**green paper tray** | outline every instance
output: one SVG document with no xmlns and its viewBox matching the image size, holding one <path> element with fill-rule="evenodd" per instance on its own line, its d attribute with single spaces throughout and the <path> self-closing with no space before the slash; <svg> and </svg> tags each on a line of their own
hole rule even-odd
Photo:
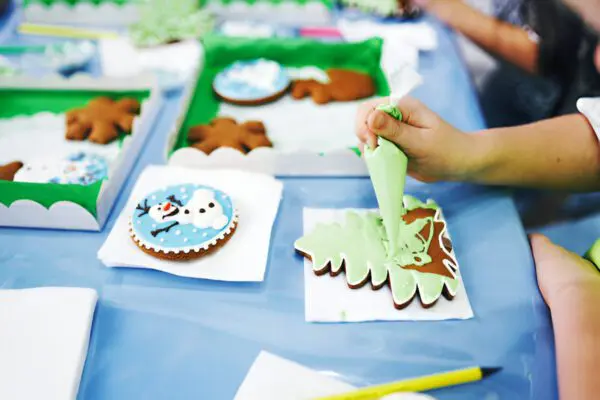
<svg viewBox="0 0 600 400">
<path fill-rule="evenodd" d="M 179 149 L 189 146 L 186 135 L 191 126 L 207 123 L 217 115 L 219 107 L 219 101 L 213 93 L 212 83 L 216 75 L 226 67 L 236 61 L 260 58 L 272 59 L 286 66 L 298 67 L 309 66 L 316 66 L 323 69 L 332 68 L 345 68 L 369 74 L 374 79 L 377 90 L 377 95 L 384 96 L 389 94 L 389 86 L 380 65 L 382 39 L 371 39 L 364 42 L 354 43 L 326 43 L 305 39 L 252 39 L 211 36 L 203 40 L 205 48 L 205 65 L 196 85 L 186 116 L 178 133 L 176 141 L 171 153 Z"/>
<path fill-rule="evenodd" d="M 114 98 L 127 97 L 134 97 L 141 102 L 149 96 L 149 90 L 124 91 L 57 90 L 28 89 L 30 88 L 12 89 L 0 89 L 0 118 L 9 118 L 21 115 L 31 115 L 41 112 L 61 113 L 73 108 L 83 106 L 91 99 L 98 96 L 106 96 Z M 71 184 L 66 185 L 58 184 L 50 184 L 4 181 L 0 181 L 0 203 L 8 207 L 17 200 L 31 200 L 40 204 L 47 208 L 60 201 L 67 201 L 75 203 L 83 207 L 95 217 L 97 216 L 97 202 L 102 183 L 100 182 L 87 186 Z"/>
<path fill-rule="evenodd" d="M 314 2 L 319 2 L 325 5 L 329 8 L 333 8 L 334 0 L 243 0 L 243 2 L 252 5 L 252 4 L 263 3 L 279 4 L 284 3 L 295 3 L 303 5 L 304 4 Z M 235 2 L 239 2 L 241 0 L 199 0 L 200 5 L 203 6 L 210 3 L 220 3 L 224 5 L 227 5 Z"/>
<path fill-rule="evenodd" d="M 92 4 L 97 5 L 105 3 L 112 3 L 120 5 L 131 3 L 139 3 L 141 0 L 23 0 L 23 6 L 26 7 L 33 4 L 42 4 L 47 6 L 51 6 L 59 4 L 66 4 L 72 6 L 79 4 Z"/>
</svg>

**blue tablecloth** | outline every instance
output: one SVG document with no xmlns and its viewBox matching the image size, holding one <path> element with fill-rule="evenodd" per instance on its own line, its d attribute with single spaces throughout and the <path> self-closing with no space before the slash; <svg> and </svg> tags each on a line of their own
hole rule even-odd
<svg viewBox="0 0 600 400">
<path fill-rule="evenodd" d="M 20 288 L 40 286 L 80 286 L 96 288 L 100 297 L 94 320 L 90 347 L 79 394 L 79 399 L 161 399 L 166 398 L 230 400 L 261 348 L 319 370 L 332 371 L 360 386 L 477 364 L 505 367 L 501 373 L 481 383 L 436 392 L 439 398 L 483 399 L 556 398 L 551 331 L 547 311 L 539 295 L 528 244 L 512 200 L 506 193 L 456 184 L 423 185 L 409 180 L 406 191 L 423 198 L 433 197 L 444 207 L 467 289 L 476 317 L 467 321 L 339 324 L 311 324 L 304 322 L 302 259 L 293 252 L 293 242 L 302 232 L 302 207 L 376 207 L 376 203 L 369 179 L 284 179 L 284 197 L 274 228 L 266 278 L 263 283 L 227 283 L 179 278 L 154 271 L 106 269 L 95 256 L 126 200 L 139 173 L 147 164 L 162 162 L 166 132 L 180 109 L 180 92 L 165 99 L 163 111 L 149 141 L 119 197 L 105 230 L 99 233 L 0 228 L 0 288 Z M 483 129 L 484 125 L 468 75 L 457 54 L 451 35 L 436 23 L 440 45 L 438 50 L 421 56 L 421 70 L 427 83 L 414 94 L 452 123 L 465 130 Z M 12 34 L 8 41 L 23 40 Z"/>
</svg>

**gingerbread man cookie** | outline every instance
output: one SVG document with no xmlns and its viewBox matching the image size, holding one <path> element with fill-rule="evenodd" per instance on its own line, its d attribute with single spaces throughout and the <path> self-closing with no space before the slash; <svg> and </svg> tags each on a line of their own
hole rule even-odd
<svg viewBox="0 0 600 400">
<path fill-rule="evenodd" d="M 291 94 L 295 99 L 302 99 L 310 95 L 316 104 L 325 104 L 334 101 L 353 101 L 369 97 L 375 95 L 375 85 L 372 79 L 369 75 L 349 70 L 337 69 L 326 70 L 330 80 L 330 83 L 322 83 L 315 80 L 298 80 L 293 83 Z"/>
<path fill-rule="evenodd" d="M 131 133 L 134 118 L 139 113 L 140 107 L 140 103 L 136 100 L 132 98 L 125 98 L 115 101 L 107 97 L 97 97 L 89 102 L 86 107 L 67 111 L 67 127 L 66 138 L 69 140 L 77 140 L 79 141 L 87 139 L 93 142 L 101 144 L 106 144 L 117 138 L 120 131 L 127 133 Z"/>
<path fill-rule="evenodd" d="M 226 117 L 217 117 L 211 121 L 209 125 L 198 125 L 191 128 L 188 133 L 188 141 L 193 144 L 191 146 L 208 154 L 221 147 L 228 147 L 236 149 L 245 154 L 259 147 L 272 147 L 272 144 L 266 135 L 266 129 L 262 122 L 258 121 L 248 121 L 238 125 L 235 119 Z"/>
<path fill-rule="evenodd" d="M 0 180 L 2 180 L 13 181 L 16 174 L 23 166 L 23 163 L 19 161 L 15 161 L 10 163 L 0 166 Z"/>
</svg>

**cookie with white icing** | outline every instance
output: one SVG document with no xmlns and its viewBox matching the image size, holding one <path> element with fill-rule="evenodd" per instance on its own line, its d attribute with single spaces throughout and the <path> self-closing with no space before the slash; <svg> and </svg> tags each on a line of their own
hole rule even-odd
<svg viewBox="0 0 600 400">
<path fill-rule="evenodd" d="M 195 184 L 182 184 L 158 190 L 150 194 L 139 202 L 131 217 L 130 226 L 130 235 L 137 246 L 146 253 L 158 258 L 177 261 L 183 261 L 197 258 L 212 252 L 224 245 L 235 231 L 238 221 L 238 216 L 230 197 L 220 190 L 207 186 Z"/>
<path fill-rule="evenodd" d="M 275 61 L 264 59 L 256 59 L 258 60 L 242 61 L 236 62 L 226 68 L 217 75 L 213 83 L 213 88 L 218 97 L 227 102 L 240 105 L 254 105 L 267 103 L 275 100 L 284 95 L 290 84 L 290 79 L 285 68 Z"/>
<path fill-rule="evenodd" d="M 89 185 L 108 177 L 108 162 L 104 157 L 94 154 L 79 152 L 70 155 L 64 159 L 49 162 L 45 161 L 26 163 L 18 170 L 14 176 L 14 181 L 22 182 L 41 183 L 70 184 Z"/>
</svg>

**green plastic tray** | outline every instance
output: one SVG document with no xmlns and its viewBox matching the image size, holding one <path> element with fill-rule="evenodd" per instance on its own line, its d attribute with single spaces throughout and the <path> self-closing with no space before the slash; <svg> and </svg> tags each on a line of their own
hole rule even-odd
<svg viewBox="0 0 600 400">
<path fill-rule="evenodd" d="M 389 86 L 380 65 L 382 43 L 381 39 L 371 39 L 365 42 L 353 43 L 326 43 L 305 39 L 252 39 L 211 36 L 203 40 L 205 48 L 205 64 L 196 86 L 186 116 L 178 133 L 176 142 L 172 152 L 189 145 L 186 134 L 191 126 L 207 123 L 217 115 L 220 102 L 213 92 L 212 85 L 215 76 L 226 67 L 236 61 L 263 58 L 274 60 L 286 66 L 300 67 L 307 66 L 316 66 L 323 69 L 332 68 L 345 68 L 369 74 L 374 79 L 377 90 L 377 95 L 384 96 L 389 94 Z"/>
<path fill-rule="evenodd" d="M 0 118 L 9 118 L 21 115 L 31 115 L 42 112 L 62 113 L 70 109 L 83 106 L 91 99 L 98 96 L 107 96 L 112 98 L 133 97 L 141 101 L 147 98 L 150 94 L 149 90 L 129 91 L 117 91 L 61 90 L 24 89 L 0 89 Z M 63 184 L 16 182 L 0 180 L 0 202 L 8 207 L 17 200 L 31 200 L 40 204 L 47 208 L 60 201 L 67 201 L 75 203 L 86 209 L 95 217 L 97 216 L 97 201 L 102 182 L 100 181 L 88 186 L 72 184 Z"/>
</svg>

